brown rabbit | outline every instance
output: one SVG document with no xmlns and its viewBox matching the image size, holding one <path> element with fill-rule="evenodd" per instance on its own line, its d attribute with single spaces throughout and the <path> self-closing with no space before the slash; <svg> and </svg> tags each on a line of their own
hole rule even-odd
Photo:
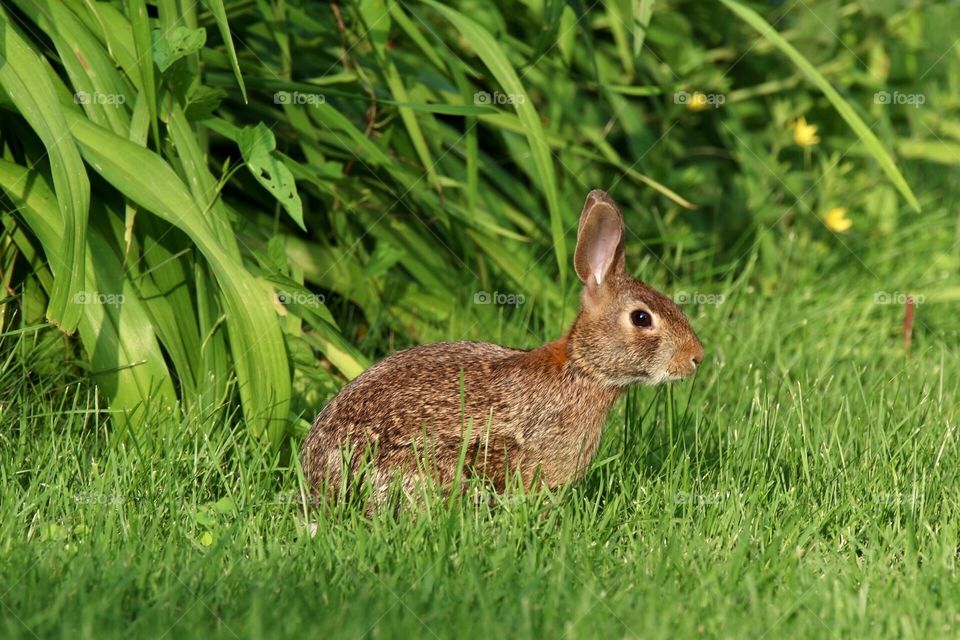
<svg viewBox="0 0 960 640">
<path fill-rule="evenodd" d="M 689 377 L 704 358 L 703 347 L 682 312 L 669 298 L 631 277 L 624 269 L 625 226 L 619 208 L 605 192 L 596 189 L 588 195 L 580 219 L 574 262 L 575 271 L 583 283 L 580 312 L 566 335 L 529 352 L 481 342 L 437 343 L 404 350 L 382 360 L 352 381 L 319 413 L 306 439 L 301 460 L 310 488 L 318 498 L 325 481 L 327 491 L 336 492 L 344 469 L 356 473 L 368 451 L 377 495 L 382 499 L 393 475 L 399 474 L 408 496 L 425 476 L 445 487 L 454 482 L 460 454 L 466 446 L 464 474 L 484 477 L 502 492 L 507 479 L 518 472 L 527 487 L 535 480 L 551 488 L 579 478 L 596 453 L 602 429 L 611 406 L 630 384 L 653 384 Z"/>
</svg>

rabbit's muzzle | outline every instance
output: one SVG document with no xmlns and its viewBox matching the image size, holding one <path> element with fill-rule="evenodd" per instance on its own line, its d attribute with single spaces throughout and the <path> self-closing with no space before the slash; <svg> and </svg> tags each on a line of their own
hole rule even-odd
<svg viewBox="0 0 960 640">
<path fill-rule="evenodd" d="M 668 365 L 667 370 L 670 379 L 679 380 L 687 377 L 693 374 L 698 366 L 702 363 L 705 353 L 702 345 L 697 339 L 693 339 L 679 348 Z"/>
</svg>

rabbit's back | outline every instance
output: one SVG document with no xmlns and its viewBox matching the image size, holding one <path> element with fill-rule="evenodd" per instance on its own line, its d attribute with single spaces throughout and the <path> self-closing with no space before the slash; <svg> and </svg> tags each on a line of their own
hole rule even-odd
<svg viewBox="0 0 960 640">
<path fill-rule="evenodd" d="M 489 343 L 464 341 L 423 345 L 398 352 L 377 363 L 345 386 L 317 417 L 304 446 L 302 461 L 309 485 L 316 488 L 324 479 L 336 488 L 344 462 L 355 470 L 362 461 L 363 450 L 372 445 L 377 469 L 402 469 L 416 464 L 415 450 L 419 450 L 438 462 L 439 479 L 442 484 L 451 471 L 449 461 L 456 460 L 463 442 L 463 430 L 472 418 L 474 433 L 488 428 L 486 455 L 493 451 L 498 460 L 517 448 L 516 438 L 506 434 L 510 429 L 512 408 L 503 393 L 504 387 L 513 387 L 510 359 L 525 352 Z M 496 425 L 479 423 L 485 414 L 497 414 Z M 350 461 L 343 460 L 344 444 L 353 450 Z"/>
</svg>

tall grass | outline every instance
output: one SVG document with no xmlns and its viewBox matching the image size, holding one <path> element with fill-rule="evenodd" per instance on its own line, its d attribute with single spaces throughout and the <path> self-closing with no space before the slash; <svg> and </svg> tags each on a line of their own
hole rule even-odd
<svg viewBox="0 0 960 640">
<path fill-rule="evenodd" d="M 44 321 L 79 340 L 51 341 L 71 365 L 83 368 L 96 381 L 117 420 L 137 428 L 149 414 L 229 415 L 237 401 L 253 433 L 274 445 L 383 350 L 419 339 L 423 326 L 444 326 L 479 291 L 505 290 L 526 295 L 528 322 L 539 332 L 557 332 L 570 302 L 569 253 L 577 208 L 588 188 L 607 187 L 627 206 L 638 245 L 664 262 L 669 276 L 692 272 L 727 276 L 753 244 L 760 244 L 762 260 L 775 260 L 767 229 L 789 229 L 815 236 L 824 202 L 808 202 L 807 193 L 842 162 L 855 165 L 842 186 L 826 181 L 836 199 L 870 193 L 878 224 L 900 215 L 897 197 L 920 206 L 892 159 L 897 127 L 913 133 L 906 152 L 943 162 L 943 153 L 930 151 L 926 132 L 941 131 L 937 110 L 878 109 L 869 99 L 905 75 L 899 61 L 924 70 L 937 54 L 908 37 L 906 26 L 933 29 L 944 17 L 911 6 L 882 9 L 853 4 L 828 14 L 830 32 L 860 30 L 855 50 L 837 41 L 823 47 L 820 2 L 783 20 L 782 9 L 761 2 L 665 3 L 616 1 L 590 6 L 553 0 L 537 3 L 362 1 L 330 4 L 299 2 L 11 0 L 0 9 L 0 178 L 4 207 L 0 271 L 10 296 L 3 304 L 4 331 Z M 812 157 L 790 148 L 788 122 L 806 112 L 828 123 L 836 110 L 846 123 L 822 124 L 837 145 Z M 679 97 L 694 92 L 725 96 L 723 108 L 700 111 Z M 926 80 L 956 77 L 956 65 L 935 63 Z M 881 11 L 886 22 L 861 22 Z"/>
</svg>

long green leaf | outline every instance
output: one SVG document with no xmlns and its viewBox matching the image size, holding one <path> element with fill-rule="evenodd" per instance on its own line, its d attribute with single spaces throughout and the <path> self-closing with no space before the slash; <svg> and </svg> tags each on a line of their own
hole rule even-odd
<svg viewBox="0 0 960 640">
<path fill-rule="evenodd" d="M 245 417 L 256 437 L 264 436 L 272 444 L 278 444 L 286 428 L 291 392 L 287 355 L 276 312 L 273 306 L 273 290 L 265 283 L 255 278 L 233 257 L 223 249 L 212 229 L 204 220 L 204 211 L 169 165 L 159 156 L 127 140 L 98 127 L 79 115 L 69 114 L 68 122 L 86 160 L 100 175 L 127 197 L 185 232 L 210 264 L 220 289 L 220 297 L 226 311 L 229 340 Z"/>
<path fill-rule="evenodd" d="M 158 113 L 158 99 L 155 81 L 153 44 L 145 0 L 126 0 L 125 4 L 128 18 L 132 29 L 133 40 L 141 79 L 141 89 L 149 111 L 151 129 L 153 133 L 155 142 L 159 143 Z"/>
<path fill-rule="evenodd" d="M 232 35 L 228 21 L 225 8 L 222 0 L 203 0 L 203 4 L 209 9 L 214 18 L 226 47 L 228 55 L 236 80 L 241 92 L 244 102 L 247 102 L 247 95 L 243 77 L 241 73 Z"/>
<path fill-rule="evenodd" d="M 90 195 L 90 186 L 84 165 L 66 123 L 53 83 L 48 75 L 48 67 L 17 30 L 7 12 L 0 7 L 0 83 L 20 113 L 40 138 L 46 150 L 50 163 L 54 188 L 63 222 L 64 240 L 59 253 L 48 256 L 55 278 L 47 312 L 48 319 L 67 333 L 73 333 L 82 315 L 82 307 L 75 299 L 84 285 L 86 234 Z"/>
<path fill-rule="evenodd" d="M 85 253 L 86 265 L 84 286 L 79 293 L 84 313 L 78 323 L 79 334 L 94 371 L 94 377 L 110 402 L 111 408 L 127 415 L 134 426 L 142 424 L 138 417 L 145 406 L 158 403 L 170 409 L 177 404 L 174 389 L 149 317 L 129 281 L 124 280 L 119 259 L 98 229 L 91 228 L 88 234 L 90 245 Z M 44 178 L 35 172 L 0 158 L 0 186 L 8 195 L 40 242 L 47 256 L 56 255 L 62 247 L 64 236 L 58 202 Z"/>
<path fill-rule="evenodd" d="M 500 46 L 488 31 L 471 19 L 456 11 L 431 0 L 427 2 L 454 25 L 476 52 L 507 94 L 511 97 L 518 116 L 522 122 L 540 180 L 540 186 L 547 200 L 550 215 L 552 236 L 560 277 L 561 289 L 565 287 L 568 265 L 568 254 L 566 244 L 566 225 L 560 203 L 552 157 L 539 117 L 519 77 Z"/>
<path fill-rule="evenodd" d="M 119 75 L 107 52 L 69 9 L 59 0 L 16 0 L 18 7 L 49 35 L 55 46 L 69 78 L 74 99 L 93 121 L 119 132 L 126 132 L 129 126 L 129 113 L 127 108 L 128 86 Z M 82 57 L 75 54 L 79 51 L 83 52 Z"/>
</svg>

